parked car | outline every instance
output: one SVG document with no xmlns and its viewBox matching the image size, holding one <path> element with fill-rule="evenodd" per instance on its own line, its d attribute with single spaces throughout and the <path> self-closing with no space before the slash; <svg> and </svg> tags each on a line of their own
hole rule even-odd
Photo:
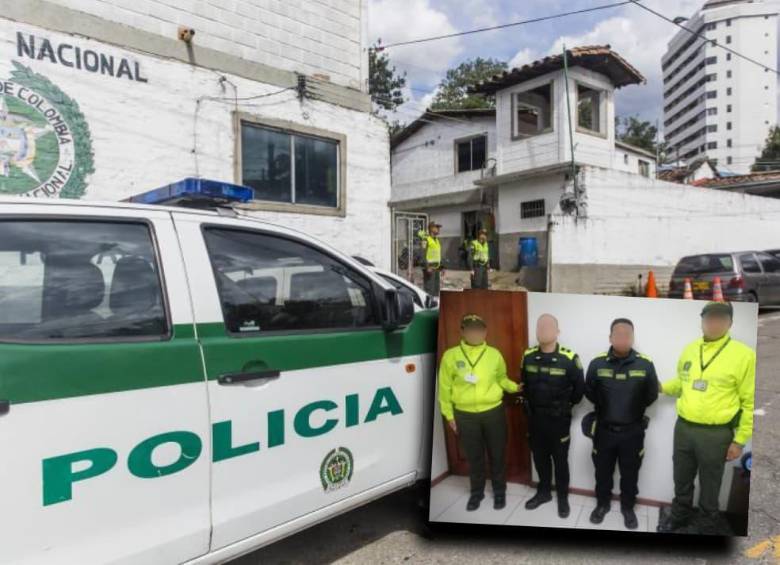
<svg viewBox="0 0 780 565">
<path fill-rule="evenodd" d="M 766 252 L 754 251 L 715 253 L 688 256 L 681 258 L 674 270 L 669 287 L 669 298 L 683 298 L 686 277 L 691 280 L 694 299 L 711 299 L 713 295 L 713 284 L 716 277 L 720 279 L 725 300 L 733 301 L 757 302 L 761 305 L 780 305 L 780 258 Z"/>
<path fill-rule="evenodd" d="M 779 259 L 780 259 L 780 249 L 773 249 L 769 250 L 766 250 L 765 252 Z"/>
</svg>

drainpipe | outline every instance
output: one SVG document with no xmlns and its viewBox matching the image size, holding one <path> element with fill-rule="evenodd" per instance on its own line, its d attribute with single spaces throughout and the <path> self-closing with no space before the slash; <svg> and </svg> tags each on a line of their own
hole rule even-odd
<svg viewBox="0 0 780 565">
<path fill-rule="evenodd" d="M 546 256 L 546 292 L 552 292 L 552 239 L 553 225 L 552 214 L 548 214 L 547 229 Z"/>
<path fill-rule="evenodd" d="M 571 158 L 571 173 L 573 181 L 574 193 L 576 202 L 579 203 L 580 196 L 578 186 L 577 173 L 575 161 L 573 132 L 571 106 L 570 101 L 568 69 L 568 60 L 566 47 L 563 44 L 563 51 L 564 73 L 567 110 L 567 116 L 569 135 Z"/>
</svg>

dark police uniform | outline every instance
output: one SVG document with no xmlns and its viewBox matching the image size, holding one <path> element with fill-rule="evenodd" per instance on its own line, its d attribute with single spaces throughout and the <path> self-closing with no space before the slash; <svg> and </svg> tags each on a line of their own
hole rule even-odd
<svg viewBox="0 0 780 565">
<path fill-rule="evenodd" d="M 568 455 L 570 440 L 571 410 L 573 406 L 581 401 L 584 390 L 583 368 L 579 357 L 571 350 L 556 344 L 556 349 L 550 353 L 543 353 L 538 346 L 527 349 L 524 354 L 521 366 L 521 379 L 524 384 L 524 394 L 529 416 L 530 445 L 535 466 L 539 475 L 538 492 L 546 495 L 550 495 L 553 469 L 554 463 L 556 491 L 559 497 L 567 495 L 569 483 Z"/>
<path fill-rule="evenodd" d="M 592 360 L 588 368 L 585 387 L 585 395 L 594 404 L 597 415 L 597 425 L 594 438 L 593 459 L 595 468 L 597 501 L 599 506 L 609 508 L 612 493 L 614 469 L 617 461 L 620 471 L 621 509 L 633 509 L 638 491 L 638 475 L 644 452 L 644 411 L 658 398 L 659 386 L 655 368 L 650 358 L 632 349 L 626 357 L 617 357 L 612 348 L 607 352 L 601 354 Z"/>
</svg>

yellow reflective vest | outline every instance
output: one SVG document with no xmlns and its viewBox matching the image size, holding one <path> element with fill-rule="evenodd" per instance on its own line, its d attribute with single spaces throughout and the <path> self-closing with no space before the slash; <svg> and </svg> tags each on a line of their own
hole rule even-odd
<svg viewBox="0 0 780 565">
<path fill-rule="evenodd" d="M 438 238 L 424 232 L 418 234 L 423 241 L 425 248 L 425 262 L 431 264 L 439 264 L 441 261 L 441 244 Z"/>
<path fill-rule="evenodd" d="M 483 412 L 494 408 L 501 404 L 504 392 L 518 392 L 519 385 L 508 377 L 505 362 L 499 350 L 484 343 L 475 347 L 462 341 L 459 345 L 449 349 L 443 354 L 438 373 L 440 411 L 448 421 L 454 420 L 454 409 L 466 412 Z"/>
<path fill-rule="evenodd" d="M 471 244 L 472 248 L 472 258 L 474 262 L 483 264 L 488 262 L 489 258 L 489 251 L 488 242 L 482 243 L 478 240 L 474 240 Z"/>
<path fill-rule="evenodd" d="M 755 385 L 756 353 L 749 347 L 727 335 L 715 341 L 706 341 L 700 338 L 688 345 L 679 358 L 676 377 L 663 383 L 662 388 L 664 393 L 677 397 L 677 410 L 680 417 L 691 422 L 714 425 L 730 423 L 740 413 L 735 432 L 734 441 L 743 445 L 752 437 Z"/>
</svg>

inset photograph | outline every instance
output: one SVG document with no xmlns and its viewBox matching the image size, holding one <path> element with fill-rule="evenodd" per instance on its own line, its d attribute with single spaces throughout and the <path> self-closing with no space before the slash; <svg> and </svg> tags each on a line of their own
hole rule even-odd
<svg viewBox="0 0 780 565">
<path fill-rule="evenodd" d="M 438 339 L 437 385 L 432 448 L 430 522 L 612 530 L 727 536 L 746 536 L 751 466 L 758 308 L 756 304 L 588 295 L 474 290 L 441 293 Z"/>
</svg>

